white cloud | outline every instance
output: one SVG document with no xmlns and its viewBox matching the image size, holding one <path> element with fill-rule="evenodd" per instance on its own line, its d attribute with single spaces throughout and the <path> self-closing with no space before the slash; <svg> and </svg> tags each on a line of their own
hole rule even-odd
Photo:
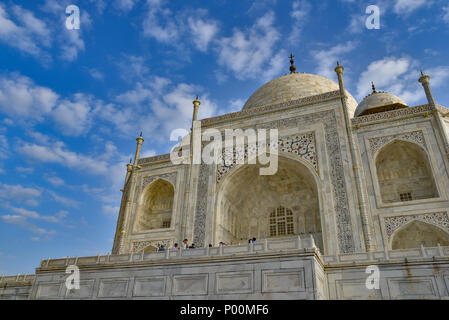
<svg viewBox="0 0 449 320">
<path fill-rule="evenodd" d="M 68 0 L 47 0 L 42 8 L 43 11 L 53 14 L 54 18 L 54 24 L 52 25 L 54 36 L 57 40 L 61 50 L 61 59 L 71 62 L 77 59 L 80 52 L 85 51 L 85 44 L 82 38 L 82 33 L 91 27 L 92 21 L 88 12 L 81 7 L 80 10 L 80 29 L 69 30 L 65 26 L 66 17 L 65 12 L 65 8 L 72 3 Z"/>
<path fill-rule="evenodd" d="M 63 210 L 58 211 L 56 214 L 52 215 L 42 215 L 35 211 L 22 208 L 12 207 L 9 209 L 16 214 L 17 214 L 26 218 L 41 220 L 48 222 L 55 223 L 60 223 L 67 217 L 68 213 L 67 211 Z M 19 218 L 14 218 L 17 219 Z"/>
<path fill-rule="evenodd" d="M 425 102 L 425 94 L 421 85 L 418 81 L 419 77 L 419 73 L 418 62 L 408 57 L 399 58 L 393 57 L 386 57 L 386 58 L 372 62 L 360 76 L 357 86 L 357 95 L 360 100 L 371 92 L 370 82 L 374 82 L 378 91 L 386 91 L 396 95 L 410 105 L 414 104 L 420 101 Z M 432 87 L 438 87 L 442 85 L 445 80 L 449 79 L 449 66 L 441 66 L 432 68 L 425 71 L 432 77 L 431 83 Z"/>
<path fill-rule="evenodd" d="M 0 76 L 0 112 L 29 126 L 42 121 L 48 116 L 51 116 L 56 126 L 63 134 L 73 136 L 78 136 L 87 132 L 90 128 L 93 115 L 91 105 L 97 103 L 91 98 L 79 93 L 74 95 L 71 99 L 66 98 L 61 100 L 59 95 L 49 88 L 40 86 L 36 84 L 29 78 L 17 73 L 9 73 Z"/>
<path fill-rule="evenodd" d="M 56 232 L 53 230 L 47 230 L 43 228 L 37 226 L 31 223 L 27 220 L 27 217 L 20 215 L 4 215 L 0 217 L 3 221 L 4 222 L 10 224 L 17 225 L 34 233 L 38 234 L 42 236 L 50 236 L 55 234 Z"/>
<path fill-rule="evenodd" d="M 408 14 L 425 5 L 427 5 L 432 2 L 428 0 L 396 0 L 396 2 L 394 6 L 394 9 L 395 13 L 400 14 Z"/>
<path fill-rule="evenodd" d="M 1 135 L 0 133 L 0 160 L 8 158 L 9 154 L 10 154 L 9 150 L 9 146 L 8 139 L 5 135 Z"/>
<path fill-rule="evenodd" d="M 400 58 L 390 57 L 372 62 L 360 76 L 357 87 L 357 97 L 362 98 L 371 92 L 371 81 L 373 81 L 378 88 L 384 88 L 396 84 L 402 85 L 398 78 L 409 72 L 412 61 L 408 58 Z"/>
<path fill-rule="evenodd" d="M 64 143 L 58 141 L 48 145 L 40 145 L 33 143 L 24 142 L 19 146 L 17 148 L 18 152 L 26 156 L 31 159 L 46 163 L 56 163 L 69 168 L 85 171 L 96 174 L 107 174 L 107 163 L 103 161 L 99 161 L 98 159 L 71 151 L 67 149 Z"/>
<path fill-rule="evenodd" d="M 355 14 L 351 16 L 351 18 L 350 23 L 347 29 L 349 33 L 356 34 L 361 33 L 366 27 L 365 23 L 366 21 L 366 16 L 359 14 Z"/>
<path fill-rule="evenodd" d="M 0 198 L 6 200 L 21 201 L 38 198 L 42 193 L 42 191 L 36 188 L 26 187 L 21 186 L 23 185 L 9 185 L 0 183 Z"/>
<path fill-rule="evenodd" d="M 30 174 L 34 172 L 34 169 L 32 168 L 20 167 L 16 167 L 16 171 L 17 171 L 24 174 Z"/>
<path fill-rule="evenodd" d="M 289 41 L 293 43 L 298 41 L 303 27 L 309 16 L 312 8 L 311 4 L 306 0 L 297 0 L 292 3 L 292 9 L 290 15 L 293 20 L 293 28 L 291 33 L 289 37 Z"/>
<path fill-rule="evenodd" d="M 102 207 L 102 211 L 104 214 L 111 215 L 118 215 L 120 209 L 119 206 L 103 205 Z"/>
<path fill-rule="evenodd" d="M 31 55 L 38 57 L 43 54 L 41 47 L 49 46 L 51 42 L 51 38 L 46 23 L 35 17 L 33 13 L 16 5 L 11 6 L 10 10 L 16 19 L 14 22 L 7 11 L 6 5 L 0 3 L 0 41 L 4 42 L 14 48 Z"/>
<path fill-rule="evenodd" d="M 120 60 L 116 63 L 120 70 L 120 74 L 123 79 L 130 82 L 140 81 L 144 79 L 149 73 L 149 68 L 148 68 L 144 57 L 131 55 L 122 54 Z"/>
<path fill-rule="evenodd" d="M 208 96 L 207 92 L 201 87 L 193 84 L 181 83 L 175 86 L 171 84 L 167 78 L 149 76 L 137 82 L 134 88 L 116 96 L 115 100 L 124 107 L 113 104 L 103 105 L 95 111 L 103 119 L 115 124 L 119 131 L 125 133 L 143 131 L 144 137 L 151 135 L 153 141 L 166 145 L 169 140 L 170 133 L 173 129 L 182 128 L 189 129 L 191 125 L 193 107 L 192 102 L 197 94 L 200 96 L 201 104 L 198 117 L 203 118 L 212 116 L 216 114 L 217 106 Z M 139 114 L 141 116 L 136 119 L 135 114 Z"/>
<path fill-rule="evenodd" d="M 165 43 L 174 43 L 178 38 L 180 34 L 179 26 L 174 22 L 176 21 L 171 10 L 163 7 L 164 0 L 147 0 L 148 12 L 147 10 L 146 17 L 143 23 L 143 32 L 144 36 L 150 37 L 155 39 L 160 42 Z"/>
<path fill-rule="evenodd" d="M 53 199 L 54 200 L 59 203 L 65 206 L 70 207 L 77 207 L 79 206 L 79 202 L 75 200 L 65 197 L 59 195 L 52 191 L 49 190 L 47 191 Z"/>
<path fill-rule="evenodd" d="M 449 23 L 449 6 L 445 7 L 443 7 L 443 20 L 447 23 Z"/>
<path fill-rule="evenodd" d="M 316 73 L 326 78 L 335 79 L 336 77 L 335 71 L 334 71 L 337 61 L 342 61 L 344 54 L 348 53 L 354 50 L 356 46 L 354 42 L 349 41 L 344 44 L 340 44 L 333 47 L 327 50 L 319 50 L 313 52 L 313 56 L 317 64 Z"/>
<path fill-rule="evenodd" d="M 229 102 L 229 107 L 227 110 L 227 112 L 231 113 L 234 112 L 241 111 L 245 103 L 246 102 L 242 99 L 234 99 Z"/>
<path fill-rule="evenodd" d="M 36 85 L 30 78 L 15 73 L 0 75 L 0 111 L 8 115 L 9 117 L 35 120 L 39 121 L 43 120 L 43 116 L 51 112 L 55 106 L 59 96 L 55 92 L 48 88 Z"/>
<path fill-rule="evenodd" d="M 156 155 L 156 151 L 151 149 L 147 150 L 143 150 L 143 147 L 142 150 L 140 157 L 141 158 L 151 157 Z"/>
<path fill-rule="evenodd" d="M 64 185 L 64 180 L 56 176 L 47 176 L 46 179 L 49 182 L 54 186 L 56 186 L 56 187 Z"/>
<path fill-rule="evenodd" d="M 90 106 L 92 102 L 90 98 L 82 94 L 75 94 L 73 101 L 65 99 L 61 101 L 52 113 L 52 116 L 58 127 L 64 134 L 72 136 L 78 136 L 85 133 L 89 130 L 92 121 L 91 106 Z"/>
<path fill-rule="evenodd" d="M 282 70 L 280 62 L 270 64 L 274 57 L 279 58 L 279 52 L 276 56 L 277 47 L 276 44 L 280 39 L 280 34 L 274 25 L 274 21 L 275 17 L 273 12 L 269 12 L 257 20 L 255 24 L 248 30 L 244 31 L 235 28 L 232 36 L 221 38 L 218 42 L 218 63 L 233 72 L 238 79 L 245 79 L 262 77 L 261 81 L 265 81 Z"/>
<path fill-rule="evenodd" d="M 123 11 L 127 12 L 133 9 L 133 8 L 138 1 L 139 0 L 115 0 L 114 2 L 114 6 L 119 9 Z"/>
<path fill-rule="evenodd" d="M 86 68 L 87 72 L 89 73 L 91 77 L 97 80 L 103 80 L 104 78 L 104 74 L 98 70 L 94 68 Z"/>
<path fill-rule="evenodd" d="M 201 18 L 197 17 L 194 18 L 190 17 L 188 19 L 188 24 L 193 37 L 193 41 L 198 49 L 203 52 L 207 51 L 209 43 L 214 39 L 219 30 L 218 23 L 215 21 L 206 21 Z"/>
</svg>

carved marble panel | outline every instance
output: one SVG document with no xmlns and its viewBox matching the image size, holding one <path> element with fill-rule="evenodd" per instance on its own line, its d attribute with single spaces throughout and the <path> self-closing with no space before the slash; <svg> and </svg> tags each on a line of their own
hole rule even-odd
<svg viewBox="0 0 449 320">
<path fill-rule="evenodd" d="M 109 279 L 107 280 L 100 280 L 98 295 L 99 298 L 123 298 L 127 296 L 127 291 L 129 280 L 127 279 L 119 279 L 113 280 Z"/>
<path fill-rule="evenodd" d="M 297 134 L 279 138 L 278 143 L 277 150 L 288 153 L 294 154 L 310 163 L 318 174 L 318 162 L 316 150 L 316 141 L 314 132 L 308 132 L 310 133 Z M 249 145 L 247 144 L 243 147 L 235 147 L 232 153 L 223 148 L 221 158 L 220 156 L 217 168 L 216 180 L 218 184 L 232 168 L 236 166 L 236 161 L 243 152 L 243 157 L 246 163 L 248 159 L 255 157 L 257 153 L 257 149 L 255 145 Z M 271 143 L 266 144 L 262 143 L 261 146 L 269 150 Z"/>
<path fill-rule="evenodd" d="M 374 154 L 385 145 L 392 141 L 396 139 L 413 142 L 420 145 L 426 150 L 426 147 L 423 132 L 421 131 L 414 131 L 412 132 L 404 133 L 400 134 L 381 137 L 369 139 L 369 145 L 371 153 Z"/>
<path fill-rule="evenodd" d="M 151 246 L 158 247 L 158 245 L 160 245 L 164 244 L 166 248 L 169 248 L 172 242 L 170 239 L 165 239 L 163 240 L 151 240 L 137 241 L 133 242 L 132 249 L 133 252 L 139 252 L 143 250 L 145 248 L 151 245 Z"/>
<path fill-rule="evenodd" d="M 148 278 L 136 278 L 133 290 L 133 297 L 149 297 L 164 296 L 166 293 L 166 285 L 167 277 L 150 277 Z"/>
<path fill-rule="evenodd" d="M 393 233 L 398 229 L 410 221 L 416 220 L 436 225 L 440 227 L 449 232 L 449 218 L 447 212 L 441 212 L 437 213 L 432 213 L 412 215 L 408 215 L 392 217 L 388 217 L 384 218 L 385 227 L 387 234 L 389 240 Z"/>
<path fill-rule="evenodd" d="M 277 271 L 269 270 L 262 271 L 262 292 L 290 292 L 305 291 L 305 279 L 304 268 L 300 268 L 298 269 L 286 269 Z"/>
<path fill-rule="evenodd" d="M 171 172 L 173 173 L 169 173 L 151 176 L 143 177 L 141 187 L 142 190 L 147 186 L 158 179 L 162 179 L 171 182 L 173 186 L 176 186 L 177 172 Z"/>
<path fill-rule="evenodd" d="M 173 276 L 173 282 L 172 295 L 206 295 L 208 292 L 208 274 L 200 274 L 198 275 L 185 275 Z"/>
</svg>

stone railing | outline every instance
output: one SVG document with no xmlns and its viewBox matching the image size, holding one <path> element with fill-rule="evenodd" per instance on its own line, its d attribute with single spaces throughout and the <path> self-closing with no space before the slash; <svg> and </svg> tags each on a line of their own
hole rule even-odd
<svg viewBox="0 0 449 320">
<path fill-rule="evenodd" d="M 411 249 L 401 250 L 382 251 L 359 253 L 335 255 L 322 257 L 325 264 L 333 264 L 358 263 L 370 262 L 406 260 L 412 262 L 426 259 L 443 258 L 449 258 L 449 246 L 442 246 L 438 245 L 437 247 L 424 247 Z"/>
<path fill-rule="evenodd" d="M 14 276 L 1 276 L 0 279 L 0 288 L 4 287 L 5 284 L 9 286 L 18 286 L 31 285 L 35 279 L 35 275 L 30 275 L 26 274 L 24 275 L 18 274 Z"/>
<path fill-rule="evenodd" d="M 146 252 L 132 253 L 117 255 L 100 255 L 88 257 L 70 257 L 59 259 L 41 259 L 40 268 L 51 268 L 64 267 L 70 265 L 78 265 L 114 264 L 150 261 L 158 261 L 169 259 L 195 259 L 203 257 L 214 257 L 251 254 L 260 253 L 268 253 L 295 250 L 303 250 L 307 252 L 316 252 L 320 254 L 312 236 L 303 238 L 299 237 L 279 239 L 263 240 L 259 243 L 254 244 L 252 243 L 243 245 L 229 246 L 212 247 L 189 249 L 184 250 L 182 249 L 172 250 L 168 249 L 163 252 Z"/>
</svg>

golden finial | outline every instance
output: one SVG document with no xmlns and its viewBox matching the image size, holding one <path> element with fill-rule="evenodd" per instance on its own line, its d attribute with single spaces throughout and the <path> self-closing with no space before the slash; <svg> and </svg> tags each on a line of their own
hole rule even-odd
<svg viewBox="0 0 449 320">
<path fill-rule="evenodd" d="M 289 57 L 290 59 L 290 65 L 291 63 L 290 70 L 291 74 L 294 74 L 296 72 L 296 68 L 294 64 L 294 57 L 292 53 L 291 53 Z"/>
</svg>

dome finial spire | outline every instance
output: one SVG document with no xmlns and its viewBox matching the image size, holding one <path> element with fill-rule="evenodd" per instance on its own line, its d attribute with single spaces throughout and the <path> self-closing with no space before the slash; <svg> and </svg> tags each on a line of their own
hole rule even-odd
<svg viewBox="0 0 449 320">
<path fill-rule="evenodd" d="M 289 57 L 290 59 L 290 65 L 291 63 L 290 70 L 291 74 L 294 74 L 296 72 L 296 68 L 294 64 L 294 55 L 291 53 Z"/>
<path fill-rule="evenodd" d="M 371 82 L 372 86 L 373 93 L 376 93 L 377 92 L 373 81 Z"/>
</svg>

